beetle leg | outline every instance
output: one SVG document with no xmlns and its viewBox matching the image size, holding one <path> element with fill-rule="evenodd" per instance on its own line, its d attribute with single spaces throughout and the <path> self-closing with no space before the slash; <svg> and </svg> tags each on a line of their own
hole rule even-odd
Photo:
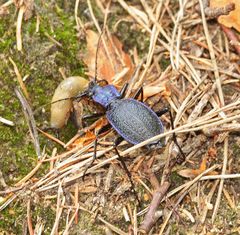
<svg viewBox="0 0 240 235">
<path fill-rule="evenodd" d="M 134 95 L 133 97 L 134 99 L 138 99 L 140 95 L 140 101 L 143 102 L 143 89 L 141 86 Z"/>
<path fill-rule="evenodd" d="M 121 89 L 120 92 L 120 97 L 123 98 L 125 97 L 125 94 L 129 84 L 127 83 L 125 83 Z"/>
<path fill-rule="evenodd" d="M 89 165 L 88 165 L 84 171 L 82 178 L 83 180 L 83 182 L 87 171 L 93 164 L 96 159 L 97 148 L 98 140 L 99 135 L 105 132 L 111 128 L 111 126 L 112 125 L 108 124 L 104 126 L 98 131 L 98 132 L 96 136 L 96 139 L 94 141 L 94 151 L 93 158 Z"/>
<path fill-rule="evenodd" d="M 106 113 L 95 113 L 91 114 L 88 114 L 83 116 L 82 119 L 85 121 L 88 119 L 101 117 Z"/>
<path fill-rule="evenodd" d="M 178 148 L 181 155 L 181 157 L 177 158 L 177 163 L 180 164 L 183 162 L 184 162 L 185 158 L 185 155 L 182 150 L 177 140 L 176 135 L 177 134 L 173 133 L 173 141 L 176 145 Z M 167 108 L 163 108 L 162 110 L 155 112 L 159 117 L 163 115 L 168 112 L 170 116 L 170 122 L 172 130 L 174 130 L 174 123 L 172 114 L 169 108 L 165 107 Z"/>
<path fill-rule="evenodd" d="M 159 117 L 163 115 L 168 112 L 169 112 L 169 108 L 164 108 L 159 111 L 155 112 L 157 115 Z"/>
<path fill-rule="evenodd" d="M 134 183 L 133 183 L 131 174 L 128 169 L 126 165 L 122 156 L 120 155 L 118 149 L 117 151 L 117 147 L 124 139 L 123 137 L 119 136 L 114 142 L 114 147 L 115 151 L 118 156 L 118 158 L 123 168 L 127 174 L 128 177 L 131 184 L 131 188 L 138 202 L 139 205 L 140 203 L 140 201 L 138 197 L 137 193 L 135 189 Z"/>
<path fill-rule="evenodd" d="M 176 145 L 178 148 L 181 155 L 181 157 L 177 157 L 176 161 L 177 161 L 178 164 L 182 164 L 185 160 L 185 155 L 182 150 L 177 140 L 176 135 L 177 134 L 173 133 L 173 140 Z M 174 123 L 172 114 L 170 110 L 170 109 L 168 110 L 170 117 L 170 121 L 172 130 L 174 130 Z"/>
<path fill-rule="evenodd" d="M 85 125 L 87 120 L 90 119 L 95 118 L 99 118 L 103 116 L 104 115 L 106 114 L 104 113 L 96 113 L 92 114 L 88 114 L 83 116 L 82 119 L 83 124 Z"/>
<path fill-rule="evenodd" d="M 121 136 L 119 136 L 115 139 L 114 143 L 114 147 L 116 147 L 125 139 Z"/>
</svg>

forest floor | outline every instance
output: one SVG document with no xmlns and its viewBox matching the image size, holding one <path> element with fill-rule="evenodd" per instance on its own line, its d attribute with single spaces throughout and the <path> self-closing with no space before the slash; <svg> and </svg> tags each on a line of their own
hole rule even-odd
<svg viewBox="0 0 240 235">
<path fill-rule="evenodd" d="M 240 92 L 239 37 L 240 23 L 234 18 L 218 18 L 233 11 L 236 16 L 240 14 L 238 5 L 223 3 L 225 8 L 213 8 L 207 5 L 207 1 L 167 1 L 125 1 L 121 0 L 111 1 L 46 1 L 32 0 L 14 1 L 0 1 L 0 201 L 0 234 L 138 234 L 142 232 L 153 234 L 240 234 Z M 143 86 L 144 102 L 156 112 L 165 107 L 170 107 L 174 120 L 174 131 L 171 130 L 170 114 L 166 114 L 161 117 L 165 132 L 155 138 L 166 142 L 166 147 L 149 151 L 140 144 L 133 146 L 124 141 L 118 148 L 131 174 L 140 203 L 138 204 L 126 173 L 117 159 L 112 143 L 116 136 L 114 130 L 101 135 L 97 149 L 97 159 L 88 171 L 83 181 L 82 175 L 92 158 L 95 132 L 106 123 L 106 119 L 92 120 L 86 124 L 92 128 L 80 134 L 75 124 L 71 120 L 58 131 L 50 129 L 51 100 L 55 90 L 62 81 L 74 76 L 79 76 L 91 80 L 95 75 L 95 55 L 101 29 L 104 31 L 97 56 L 98 64 L 97 71 L 98 79 L 103 79 L 119 88 L 129 82 L 128 97 Z M 100 107 L 87 99 L 74 104 L 75 113 L 80 110 L 80 127 L 83 114 L 103 111 Z M 186 158 L 182 164 L 176 164 L 183 157 L 173 140 L 173 132 Z M 210 1 L 216 7 L 216 1 Z M 146 146 L 151 141 L 145 141 Z M 147 213 L 149 206 L 152 210 Z"/>
</svg>

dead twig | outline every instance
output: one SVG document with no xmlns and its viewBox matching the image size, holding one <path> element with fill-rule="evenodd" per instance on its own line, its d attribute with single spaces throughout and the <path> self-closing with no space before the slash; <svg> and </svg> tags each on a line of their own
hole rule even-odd
<svg viewBox="0 0 240 235">
<path fill-rule="evenodd" d="M 139 229 L 140 232 L 144 233 L 148 233 L 159 218 L 159 216 L 156 212 L 159 206 L 159 205 L 163 198 L 166 194 L 170 186 L 170 184 L 169 182 L 165 182 L 153 193 L 153 197 L 147 213 L 145 216 L 144 220 L 141 225 Z"/>
<path fill-rule="evenodd" d="M 159 235 L 162 235 L 169 220 L 171 216 L 176 209 L 177 207 L 186 195 L 195 187 L 195 183 L 199 181 L 201 177 L 208 173 L 208 172 L 212 171 L 218 167 L 219 166 L 214 165 L 202 173 L 193 180 L 190 183 L 189 181 L 187 185 L 182 191 L 182 192 L 179 197 L 173 208 L 168 215 L 160 229 Z"/>
<path fill-rule="evenodd" d="M 38 159 L 40 159 L 42 158 L 41 151 L 40 147 L 38 134 L 36 125 L 33 113 L 31 108 L 27 101 L 21 92 L 18 88 L 15 88 L 15 92 L 18 98 L 21 103 L 22 107 L 26 120 L 27 121 L 30 133 L 31 136 L 33 141 L 36 153 L 38 157 Z"/>
<path fill-rule="evenodd" d="M 62 182 L 60 182 L 58 190 L 57 204 L 56 215 L 55 221 L 51 232 L 51 235 L 54 235 L 58 233 L 58 227 L 60 222 L 60 218 L 63 211 L 63 206 L 64 208 L 66 198 L 65 197 L 63 193 L 62 184 Z"/>
<path fill-rule="evenodd" d="M 0 116 L 0 122 L 1 122 L 6 125 L 10 126 L 14 126 L 15 125 L 14 122 L 11 121 L 4 118 Z"/>
<path fill-rule="evenodd" d="M 215 219 L 217 214 L 218 209 L 220 204 L 222 192 L 223 191 L 224 179 L 221 179 L 220 182 L 219 188 L 216 201 L 213 211 L 212 217 L 212 221 L 213 223 Z M 224 156 L 222 170 L 222 172 L 223 176 L 226 172 L 228 160 L 228 153 L 229 149 L 228 151 L 229 140 L 228 136 L 227 136 L 224 141 Z"/>
<path fill-rule="evenodd" d="M 29 199 L 27 205 L 27 221 L 29 234 L 32 235 L 34 234 L 34 230 L 32 225 L 31 212 L 31 199 Z"/>
<path fill-rule="evenodd" d="M 223 7 L 210 7 L 210 1 L 208 0 L 203 0 L 203 3 L 204 11 L 206 15 L 207 19 L 213 19 L 217 18 L 222 15 L 227 15 L 236 8 L 234 3 L 229 3 L 227 4 Z M 197 10 L 200 11 L 200 10 L 197 6 Z"/>
<path fill-rule="evenodd" d="M 24 94 L 27 98 L 29 101 L 30 97 L 27 91 L 27 89 L 24 83 L 21 75 L 16 64 L 10 56 L 9 59 L 9 60 L 12 64 L 14 68 L 14 71 L 16 75 L 16 77 L 22 90 Z"/>
<path fill-rule="evenodd" d="M 228 28 L 221 24 L 221 27 L 224 32 L 229 40 L 230 40 L 230 43 L 232 43 L 235 49 L 239 56 L 240 54 L 240 49 L 239 40 L 237 36 L 232 29 Z"/>
</svg>

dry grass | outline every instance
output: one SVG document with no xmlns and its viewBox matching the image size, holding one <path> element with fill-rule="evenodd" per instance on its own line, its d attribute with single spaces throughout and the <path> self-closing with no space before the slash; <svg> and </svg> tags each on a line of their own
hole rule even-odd
<svg viewBox="0 0 240 235">
<path fill-rule="evenodd" d="M 27 211 L 29 234 L 41 233 L 43 224 L 32 224 L 31 217 L 31 209 L 34 203 L 34 197 L 40 196 L 42 201 L 55 199 L 56 218 L 52 228 L 51 234 L 56 234 L 60 232 L 60 223 L 66 223 L 61 233 L 69 235 L 74 222 L 78 222 L 78 214 L 85 211 L 105 225 L 106 233 L 111 234 L 111 230 L 118 234 L 138 234 L 139 230 L 152 230 L 154 234 L 165 234 L 174 233 L 171 223 L 178 224 L 179 230 L 187 224 L 186 234 L 206 234 L 212 230 L 220 231 L 222 225 L 217 223 L 216 219 L 226 206 L 239 213 L 239 189 L 234 187 L 228 187 L 227 180 L 238 181 L 240 176 L 240 169 L 235 158 L 240 157 L 232 155 L 232 141 L 239 142 L 239 137 L 232 135 L 240 130 L 240 78 L 239 57 L 218 24 L 214 22 L 209 23 L 205 10 L 205 1 L 189 1 L 185 0 L 173 1 L 149 1 L 141 0 L 133 5 L 129 2 L 119 0 L 113 4 L 98 0 L 97 5 L 104 15 L 106 24 L 112 8 L 121 7 L 125 12 L 122 20 L 131 21 L 135 28 L 144 33 L 149 41 L 149 48 L 144 58 L 140 59 L 135 49 L 132 57 L 139 62 L 136 76 L 130 84 L 131 89 L 135 90 L 142 86 L 146 89 L 150 87 L 161 88 L 159 92 L 145 102 L 154 102 L 151 100 L 164 100 L 171 108 L 174 114 L 175 130 L 167 130 L 162 134 L 144 142 L 127 148 L 126 142 L 121 147 L 121 156 L 131 158 L 127 163 L 139 191 L 139 195 L 144 205 L 149 205 L 153 195 L 165 181 L 170 181 L 172 171 L 187 166 L 193 169 L 200 163 L 203 156 L 208 154 L 208 168 L 193 179 L 186 179 L 185 183 L 172 182 L 174 186 L 170 190 L 168 186 L 160 198 L 161 205 L 156 207 L 153 216 L 162 217 L 152 226 L 140 226 L 141 222 L 149 207 L 141 208 L 134 202 L 132 196 L 127 197 L 126 191 L 130 188 L 127 178 L 116 160 L 118 155 L 113 155 L 112 148 L 108 141 L 112 136 L 105 136 L 100 139 L 101 146 L 97 152 L 97 161 L 87 172 L 86 180 L 82 183 L 81 178 L 86 167 L 91 162 L 93 154 L 93 143 L 83 147 L 78 146 L 59 154 L 53 149 L 52 157 L 43 152 L 37 165 L 27 176 L 10 189 L 3 192 L 5 202 L 1 204 L 0 211 L 5 208 L 13 201 L 24 196 L 27 192 L 31 192 L 31 197 L 28 202 Z M 146 156 L 139 148 L 163 137 L 167 137 L 168 143 L 164 153 L 159 155 L 154 151 Z M 171 141 L 171 137 L 174 132 L 178 137 L 178 141 L 187 157 L 184 165 L 180 166 L 169 167 L 169 159 L 179 156 L 179 150 Z M 103 214 L 95 204 L 86 204 L 81 200 L 82 194 L 87 194 L 90 199 L 105 197 Z M 118 216 L 125 217 L 127 222 L 119 227 L 113 218 L 107 214 L 118 202 L 122 210 L 118 210 Z M 18 13 L 17 34 L 17 47 L 20 51 L 22 47 L 21 34 L 21 22 L 25 8 L 21 6 Z M 49 172 L 45 175 L 35 180 L 30 180 L 44 162 L 51 162 Z M 74 16 L 76 21 L 77 31 L 86 32 L 86 27 L 78 15 L 79 0 L 76 0 Z M 92 8 L 92 1 L 87 1 L 88 8 L 94 25 L 100 34 L 101 28 Z M 166 168 L 170 170 L 161 183 L 161 176 L 149 179 L 147 173 L 150 169 L 157 174 L 166 172 Z M 10 59 L 14 67 L 22 89 L 27 97 L 27 90 L 14 62 Z M 163 69 L 160 65 L 163 59 L 168 58 L 172 64 Z M 239 227 L 229 228 L 228 231 L 240 233 Z M 212 147 L 218 152 L 213 157 L 209 152 Z M 220 175 L 206 175 L 216 169 Z M 165 124 L 169 122 L 168 117 L 164 117 Z M 152 183 L 151 179 L 158 180 L 157 184 Z M 105 189 L 100 191 L 99 185 Z M 149 219 L 145 217 L 143 224 Z M 155 154 L 156 160 L 151 160 Z"/>
</svg>

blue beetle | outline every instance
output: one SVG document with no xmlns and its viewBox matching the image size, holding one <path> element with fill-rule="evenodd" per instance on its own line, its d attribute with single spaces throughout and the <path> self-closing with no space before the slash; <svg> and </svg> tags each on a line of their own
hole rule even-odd
<svg viewBox="0 0 240 235">
<path fill-rule="evenodd" d="M 108 84 L 100 85 L 101 81 L 107 81 L 103 80 L 97 81 L 97 55 L 100 43 L 101 34 L 98 41 L 95 64 L 95 76 L 94 80 L 90 82 L 87 90 L 77 96 L 71 98 L 80 99 L 84 97 L 88 97 L 106 109 L 106 117 L 108 120 L 110 125 L 104 126 L 98 132 L 94 144 L 94 152 L 93 159 L 89 166 L 85 170 L 83 174 L 83 180 L 87 170 L 93 163 L 96 157 L 97 143 L 99 135 L 111 127 L 116 130 L 120 137 L 116 139 L 114 144 L 115 150 L 123 167 L 125 170 L 131 183 L 131 186 L 138 201 L 139 201 L 135 191 L 131 176 L 123 159 L 116 148 L 119 143 L 124 139 L 128 142 L 134 145 L 160 134 L 164 132 L 164 128 L 159 116 L 163 115 L 164 113 L 169 112 L 171 120 L 171 125 L 173 129 L 173 121 L 171 113 L 167 108 L 155 113 L 152 109 L 143 103 L 143 90 L 141 87 L 132 98 L 124 98 L 128 84 L 124 85 L 120 92 L 116 88 L 115 86 Z M 162 148 L 163 144 L 160 139 L 151 143 L 147 146 L 151 147 Z M 173 134 L 173 139 L 180 151 L 181 155 L 185 156 L 177 142 L 175 134 Z M 141 94 L 141 101 L 136 100 Z M 100 116 L 98 114 L 91 116 Z"/>
<path fill-rule="evenodd" d="M 93 99 L 94 101 L 103 106 L 106 110 L 106 116 L 108 120 L 111 125 L 117 132 L 120 136 L 128 142 L 135 145 L 148 139 L 164 132 L 163 124 L 156 113 L 142 102 L 132 98 L 124 98 L 124 95 L 127 88 L 126 84 L 120 92 L 112 85 L 106 85 L 102 87 L 98 85 L 94 82 L 91 82 L 87 91 L 84 95 L 86 95 Z M 156 146 L 156 145 L 160 148 L 162 147 L 162 143 L 159 141 L 149 144 Z M 141 88 L 134 97 L 135 99 L 140 93 L 143 97 L 143 92 Z M 160 114 L 167 112 L 167 110 L 163 110 Z"/>
<path fill-rule="evenodd" d="M 120 92 L 116 88 L 115 86 L 107 84 L 102 86 L 98 84 L 103 81 L 106 82 L 105 80 L 97 81 L 95 77 L 95 80 L 90 82 L 87 89 L 83 92 L 76 96 L 57 100 L 51 103 L 52 104 L 62 101 L 71 99 L 78 100 L 87 97 L 91 99 L 102 106 L 106 111 L 106 116 L 108 120 L 111 125 L 123 139 L 134 145 L 160 134 L 164 132 L 164 128 L 159 116 L 169 111 L 167 108 L 155 113 L 152 109 L 143 103 L 143 91 L 141 87 L 133 98 L 124 98 L 125 92 L 129 84 L 125 84 Z M 163 148 L 163 143 L 160 141 L 151 142 L 148 146 L 153 146 L 159 148 Z M 102 112 L 99 114 L 88 115 L 83 117 L 84 120 L 89 118 L 103 116 Z M 136 100 L 140 94 L 141 96 L 141 101 Z M 106 129 L 104 126 L 104 130 L 99 132 L 103 132 Z"/>
<path fill-rule="evenodd" d="M 160 134 L 164 132 L 164 128 L 162 123 L 158 116 L 160 116 L 165 113 L 170 111 L 168 109 L 164 109 L 157 113 L 156 113 L 150 108 L 142 102 L 143 96 L 143 91 L 141 87 L 133 97 L 134 98 L 124 98 L 125 92 L 129 84 L 125 84 L 120 92 L 116 88 L 115 86 L 107 84 L 108 85 L 100 86 L 98 83 L 101 81 L 97 81 L 95 77 L 95 80 L 90 82 L 87 90 L 75 98 L 89 97 L 94 101 L 99 104 L 106 109 L 106 116 L 111 126 L 105 126 L 99 130 L 94 143 L 94 152 L 93 159 L 89 166 L 85 170 L 83 174 L 83 180 L 87 170 L 93 163 L 96 157 L 98 135 L 105 131 L 110 127 L 114 128 L 121 138 L 117 138 L 114 144 L 115 150 L 122 165 L 126 172 L 131 183 L 131 187 L 134 192 L 139 203 L 139 201 L 134 186 L 131 176 L 123 159 L 116 148 L 119 143 L 124 139 L 128 142 L 134 145 Z M 152 142 L 147 146 L 151 147 L 162 148 L 163 144 L 159 139 L 158 141 Z M 141 101 L 136 100 L 141 94 Z"/>
</svg>

